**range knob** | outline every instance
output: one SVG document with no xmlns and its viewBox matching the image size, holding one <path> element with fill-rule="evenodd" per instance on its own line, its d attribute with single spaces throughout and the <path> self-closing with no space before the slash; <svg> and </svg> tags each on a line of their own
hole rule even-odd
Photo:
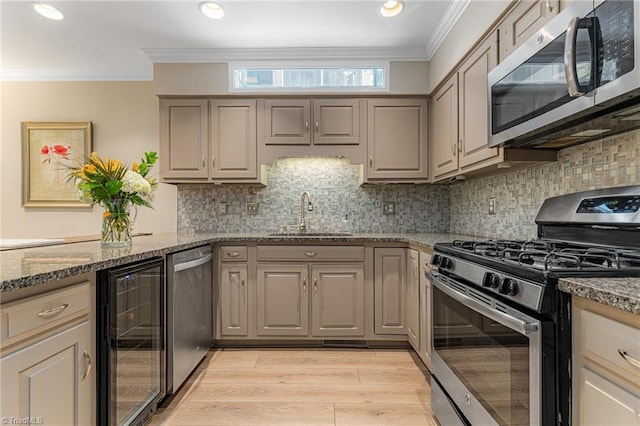
<svg viewBox="0 0 640 426">
<path fill-rule="evenodd" d="M 439 265 L 441 260 L 441 256 L 436 254 L 434 254 L 431 259 L 431 264 L 434 265 L 438 266 Z"/>
<path fill-rule="evenodd" d="M 485 287 L 497 288 L 500 284 L 500 277 L 494 273 L 488 272 L 483 276 L 482 286 Z"/>
<path fill-rule="evenodd" d="M 446 257 L 442 257 L 440 261 L 440 266 L 444 268 L 451 268 L 453 265 L 453 263 L 451 259 Z"/>
<path fill-rule="evenodd" d="M 506 295 L 512 296 L 517 294 L 518 290 L 518 288 L 516 280 L 509 278 L 505 278 L 502 283 L 499 289 L 499 292 Z"/>
</svg>

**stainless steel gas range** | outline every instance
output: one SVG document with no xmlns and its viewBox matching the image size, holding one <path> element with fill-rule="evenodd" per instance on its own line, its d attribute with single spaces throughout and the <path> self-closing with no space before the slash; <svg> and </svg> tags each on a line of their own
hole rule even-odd
<svg viewBox="0 0 640 426">
<path fill-rule="evenodd" d="M 435 244 L 432 262 L 437 268 L 429 273 L 432 286 L 432 408 L 442 425 L 571 425 L 571 353 L 570 296 L 557 289 L 558 280 L 564 277 L 640 276 L 640 185 L 576 193 L 547 199 L 537 214 L 538 238 L 534 240 L 457 241 Z"/>
</svg>

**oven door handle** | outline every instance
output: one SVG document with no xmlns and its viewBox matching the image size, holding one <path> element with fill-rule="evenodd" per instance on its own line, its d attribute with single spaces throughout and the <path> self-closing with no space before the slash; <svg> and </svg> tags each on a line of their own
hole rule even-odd
<svg viewBox="0 0 640 426">
<path fill-rule="evenodd" d="M 429 274 L 431 277 L 434 285 L 441 291 L 455 300 L 489 318 L 523 335 L 529 335 L 538 332 L 540 325 L 536 322 L 528 322 L 521 319 L 494 309 L 478 301 L 447 286 L 442 280 L 442 275 L 432 270 Z"/>
</svg>

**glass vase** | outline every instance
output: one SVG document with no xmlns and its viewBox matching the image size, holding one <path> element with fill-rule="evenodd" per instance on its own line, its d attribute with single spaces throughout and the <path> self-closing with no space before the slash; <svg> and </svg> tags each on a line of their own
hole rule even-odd
<svg viewBox="0 0 640 426">
<path fill-rule="evenodd" d="M 102 232 L 101 239 L 101 246 L 104 248 L 130 247 L 132 243 L 132 223 L 129 212 L 128 206 L 118 200 L 116 200 L 108 206 L 103 214 Z"/>
</svg>

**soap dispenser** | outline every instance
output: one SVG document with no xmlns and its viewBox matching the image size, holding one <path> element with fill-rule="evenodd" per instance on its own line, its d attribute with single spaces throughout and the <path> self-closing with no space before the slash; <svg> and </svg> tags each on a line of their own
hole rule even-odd
<svg viewBox="0 0 640 426">
<path fill-rule="evenodd" d="M 349 222 L 349 218 L 348 213 L 345 213 L 341 224 L 341 232 L 344 233 L 349 233 L 350 231 Z"/>
</svg>

